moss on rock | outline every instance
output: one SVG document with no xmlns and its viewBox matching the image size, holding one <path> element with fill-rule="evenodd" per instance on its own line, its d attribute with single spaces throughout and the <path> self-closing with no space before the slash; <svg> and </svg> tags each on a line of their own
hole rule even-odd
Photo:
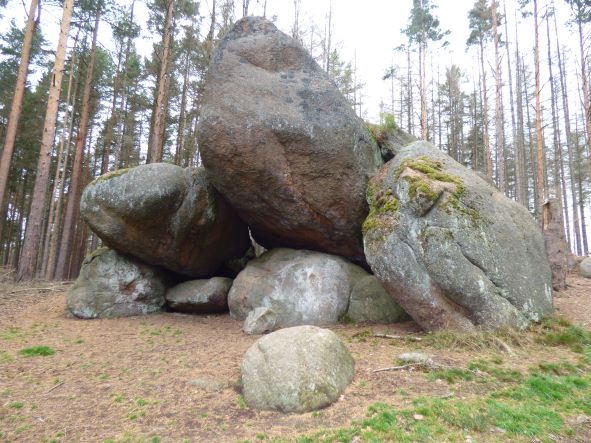
<svg viewBox="0 0 591 443">
<path fill-rule="evenodd" d="M 92 186 L 116 177 L 118 177 L 128 173 L 131 169 L 129 168 L 122 168 L 124 169 L 120 169 L 113 171 L 109 172 L 98 177 L 91 182 L 88 186 Z"/>
<path fill-rule="evenodd" d="M 386 215 L 395 216 L 399 208 L 399 202 L 397 198 L 393 196 L 392 191 L 389 189 L 384 192 L 383 190 L 377 190 L 374 184 L 370 181 L 367 191 L 367 198 L 369 206 L 369 213 L 364 222 L 362 228 L 364 234 L 369 231 L 383 227 L 384 224 L 381 218 Z"/>
</svg>

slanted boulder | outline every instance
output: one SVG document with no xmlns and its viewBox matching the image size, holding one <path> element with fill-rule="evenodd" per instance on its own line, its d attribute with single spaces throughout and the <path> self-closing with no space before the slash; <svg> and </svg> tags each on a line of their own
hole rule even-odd
<svg viewBox="0 0 591 443">
<path fill-rule="evenodd" d="M 374 275 L 368 275 L 359 279 L 352 290 L 347 314 L 350 319 L 357 322 L 380 323 L 385 324 L 408 320 L 408 316 L 398 303 L 393 299 Z"/>
<path fill-rule="evenodd" d="M 164 267 L 178 273 L 196 277 L 209 277 L 227 260 L 242 257 L 250 245 L 247 227 L 211 185 L 203 168 L 191 168 L 183 169 L 174 165 L 162 163 L 154 163 L 117 171 L 99 177 L 86 187 L 81 198 L 80 208 L 82 217 L 106 245 L 121 252 L 137 257 L 147 263 Z"/>
<path fill-rule="evenodd" d="M 579 265 L 580 275 L 585 278 L 591 278 L 591 257 L 587 257 L 582 260 Z"/>
<path fill-rule="evenodd" d="M 228 308 L 227 299 L 228 292 L 232 284 L 232 279 L 221 277 L 214 277 L 210 279 L 192 280 L 183 282 L 169 289 L 165 296 L 167 304 L 172 310 L 186 313 L 199 314 L 213 314 L 227 312 Z"/>
<path fill-rule="evenodd" d="M 74 316 L 85 319 L 109 317 L 118 317 L 142 315 L 159 311 L 165 302 L 164 298 L 167 288 L 167 277 L 164 271 L 141 262 L 133 258 L 121 255 L 115 251 L 107 248 L 100 248 L 85 258 L 81 268 L 79 276 L 67 293 L 67 308 Z"/>
<path fill-rule="evenodd" d="M 336 401 L 354 377 L 354 362 L 351 354 L 336 334 L 331 331 L 312 326 L 301 326 L 279 330 L 261 338 L 250 347 L 245 354 L 241 367 L 242 386 L 244 398 L 248 406 L 257 409 L 299 413 L 311 411 L 325 407 Z"/>
<path fill-rule="evenodd" d="M 417 142 L 401 149 L 395 158 L 382 167 L 368 186 L 369 215 L 364 224 L 364 240 L 366 257 L 372 270 L 395 300 L 424 328 L 430 330 L 447 328 L 465 330 L 480 328 L 492 330 L 506 326 L 523 327 L 552 311 L 552 288 L 551 272 L 544 248 L 544 240 L 539 229 L 526 209 L 506 197 L 475 174 L 427 142 Z"/>
<path fill-rule="evenodd" d="M 262 18 L 247 17 L 238 21 L 220 42 L 213 56 L 204 85 L 203 103 L 198 138 L 203 161 L 215 186 L 249 226 L 256 241 L 267 249 L 282 247 L 316 250 L 346 257 L 358 262 L 364 262 L 361 227 L 368 211 L 365 194 L 368 178 L 382 163 L 379 150 L 362 121 L 355 114 L 350 104 L 306 50 L 296 40 L 281 32 L 270 22 Z"/>
<path fill-rule="evenodd" d="M 275 249 L 265 253 L 260 257 L 249 262 L 245 269 L 236 277 L 228 296 L 228 301 L 231 317 L 243 321 L 251 311 L 258 307 L 267 307 L 276 314 L 276 327 L 286 327 L 306 324 L 321 325 L 337 323 L 340 317 L 346 313 L 351 292 L 357 281 L 368 274 L 361 268 L 340 257 L 312 251 L 285 249 Z"/>
</svg>

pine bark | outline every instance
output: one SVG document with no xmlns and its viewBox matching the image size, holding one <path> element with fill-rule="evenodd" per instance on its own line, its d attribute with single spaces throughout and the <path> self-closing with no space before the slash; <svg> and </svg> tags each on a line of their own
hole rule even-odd
<svg viewBox="0 0 591 443">
<path fill-rule="evenodd" d="M 0 220 L 4 220 L 5 208 L 4 202 L 8 183 L 8 176 L 16 139 L 19 121 L 22 110 L 32 44 L 35 33 L 39 23 L 40 15 L 35 16 L 36 11 L 39 7 L 39 0 L 31 0 L 21 53 L 21 55 L 10 112 L 7 124 L 5 141 L 0 162 Z M 4 223 L 0 223 L 0 240 L 2 237 L 2 231 Z"/>
<path fill-rule="evenodd" d="M 162 161 L 165 132 L 166 114 L 168 91 L 168 83 L 169 67 L 171 58 L 172 46 L 172 28 L 174 0 L 168 0 L 162 38 L 162 52 L 156 89 L 156 93 L 153 111 L 153 122 L 150 135 L 149 142 L 147 163 L 154 163 Z"/>
<path fill-rule="evenodd" d="M 534 14 L 535 46 L 534 50 L 535 62 L 535 117 L 537 166 L 536 170 L 537 182 L 536 181 L 537 189 L 538 203 L 536 206 L 536 214 L 541 227 L 543 219 L 542 209 L 546 196 L 545 181 L 543 137 L 542 130 L 541 101 L 540 100 L 541 91 L 540 70 L 539 26 L 538 17 L 538 1 L 534 0 Z"/>
<path fill-rule="evenodd" d="M 502 73 L 501 58 L 499 52 L 499 41 L 500 37 L 498 32 L 497 19 L 497 1 L 493 0 L 491 8 L 492 13 L 493 33 L 495 56 L 495 81 L 496 85 L 495 116 L 495 135 L 497 163 L 497 183 L 500 191 L 506 193 L 505 160 L 505 152 L 504 148 L 505 140 L 503 116 L 502 81 Z"/>
<path fill-rule="evenodd" d="M 96 57 L 96 47 L 99 23 L 100 23 L 101 10 L 99 8 L 96 13 L 92 40 L 92 44 L 89 63 L 87 68 L 82 103 L 82 107 L 79 127 L 74 154 L 74 159 L 71 182 L 70 183 L 68 200 L 64 217 L 63 230 L 56 267 L 55 278 L 61 280 L 68 278 L 70 259 L 74 234 L 74 230 L 79 209 L 79 203 L 82 184 L 82 173 L 85 145 L 89 127 L 91 102 L 91 97 L 94 68 Z"/>
<path fill-rule="evenodd" d="M 31 280 L 35 274 L 37 253 L 40 243 L 41 226 L 45 210 L 47 190 L 51 163 L 51 151 L 56 130 L 56 124 L 59 101 L 61 91 L 65 56 L 74 0 L 64 0 L 63 12 L 58 43 L 52 75 L 44 126 L 35 182 L 33 190 L 31 208 L 28 219 L 23 248 L 17 272 L 17 281 Z"/>
</svg>

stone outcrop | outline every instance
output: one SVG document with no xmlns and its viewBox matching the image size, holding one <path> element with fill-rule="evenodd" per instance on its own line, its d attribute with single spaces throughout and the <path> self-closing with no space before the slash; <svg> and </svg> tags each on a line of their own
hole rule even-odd
<svg viewBox="0 0 591 443">
<path fill-rule="evenodd" d="M 249 226 L 256 241 L 267 248 L 284 247 L 316 250 L 346 257 L 358 262 L 364 262 L 361 232 L 361 225 L 368 212 L 365 194 L 368 178 L 382 163 L 379 150 L 366 128 L 334 84 L 301 45 L 263 18 L 248 17 L 238 21 L 220 42 L 213 56 L 205 82 L 201 121 L 198 133 L 203 162 L 215 186 Z"/>
<path fill-rule="evenodd" d="M 544 249 L 544 241 L 540 231 L 526 209 L 507 198 L 475 174 L 426 142 L 417 142 L 401 149 L 395 158 L 386 164 L 371 181 L 368 188 L 370 213 L 364 224 L 365 253 L 372 270 L 395 300 L 424 328 L 430 330 L 447 328 L 465 330 L 479 328 L 494 329 L 506 326 L 523 327 L 552 311 L 551 273 Z"/>
<path fill-rule="evenodd" d="M 183 169 L 174 165 L 161 163 L 143 165 L 127 170 L 120 170 L 101 176 L 87 186 L 82 195 L 80 207 L 82 217 L 107 246 L 140 259 L 150 264 L 164 267 L 178 273 L 196 277 L 209 277 L 227 260 L 242 257 L 250 245 L 247 227 L 211 185 L 204 169 Z"/>
<path fill-rule="evenodd" d="M 164 297 L 167 287 L 167 277 L 163 271 L 132 258 L 120 255 L 116 251 L 105 248 L 100 248 L 85 258 L 79 276 L 67 294 L 67 308 L 74 316 L 85 319 L 142 315 L 159 311 L 164 304 Z"/>
<path fill-rule="evenodd" d="M 350 295 L 357 281 L 368 275 L 366 271 L 342 258 L 318 252 L 301 250 L 281 249 L 274 249 L 249 262 L 246 268 L 236 277 L 228 296 L 230 312 L 234 319 L 243 320 L 254 308 L 267 307 L 277 315 L 276 327 L 284 327 L 307 324 L 322 325 L 337 323 L 340 317 L 347 312 Z"/>
<path fill-rule="evenodd" d="M 339 399 L 340 395 L 352 380 L 354 375 L 354 362 L 349 351 L 338 337 L 331 331 L 312 326 L 299 326 L 274 332 L 261 338 L 250 347 L 245 354 L 241 367 L 242 384 L 244 398 L 248 406 L 256 409 L 303 413 L 325 407 Z"/>
<path fill-rule="evenodd" d="M 585 278 L 591 278 L 591 257 L 586 257 L 580 262 L 579 267 L 580 275 Z"/>
</svg>

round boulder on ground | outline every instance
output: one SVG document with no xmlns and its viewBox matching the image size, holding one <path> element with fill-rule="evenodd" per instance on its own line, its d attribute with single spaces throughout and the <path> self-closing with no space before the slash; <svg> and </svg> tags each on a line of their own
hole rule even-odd
<svg viewBox="0 0 591 443">
<path fill-rule="evenodd" d="M 232 317 L 243 321 L 251 311 L 258 307 L 268 307 L 277 315 L 276 327 L 285 327 L 306 324 L 321 325 L 337 323 L 340 317 L 346 313 L 351 292 L 357 281 L 368 274 L 365 270 L 340 257 L 312 251 L 285 249 L 274 249 L 265 253 L 260 257 L 249 262 L 245 269 L 236 277 L 228 296 L 228 303 Z"/>
<path fill-rule="evenodd" d="M 327 406 L 336 401 L 354 377 L 354 361 L 349 351 L 336 334 L 331 331 L 312 326 L 301 326 L 279 330 L 261 338 L 248 349 L 244 357 L 241 367 L 243 394 L 247 405 L 255 409 L 302 413 L 319 409 Z"/>
<path fill-rule="evenodd" d="M 106 245 L 123 253 L 137 257 L 147 263 L 164 267 L 178 273 L 199 278 L 211 276 L 225 261 L 242 257 L 250 245 L 247 227 L 219 194 L 214 190 L 203 168 L 181 168 L 175 165 L 162 163 L 154 163 L 139 166 L 131 169 L 119 170 L 99 177 L 86 187 L 81 197 L 80 208 L 82 217 Z"/>
<path fill-rule="evenodd" d="M 105 248 L 100 248 L 85 258 L 79 276 L 67 294 L 67 307 L 74 316 L 87 319 L 109 317 L 118 317 L 142 315 L 159 311 L 164 304 L 164 296 L 166 292 L 166 276 L 164 272 L 152 266 L 143 263 L 133 258 L 120 255 L 116 251 Z"/>
<path fill-rule="evenodd" d="M 579 267 L 580 271 L 580 275 L 585 278 L 591 278 L 591 257 L 586 257 L 588 258 L 583 259 L 580 264 Z"/>
<path fill-rule="evenodd" d="M 232 284 L 232 278 L 214 277 L 209 279 L 187 281 L 179 284 L 169 289 L 165 296 L 168 306 L 175 311 L 198 314 L 212 314 L 226 312 L 228 309 L 227 298 L 228 292 Z"/>
<path fill-rule="evenodd" d="M 368 179 L 383 162 L 377 145 L 371 138 L 366 127 L 334 83 L 300 43 L 277 29 L 273 23 L 260 17 L 247 17 L 238 21 L 219 43 L 212 59 L 205 82 L 201 120 L 198 135 L 203 161 L 216 188 L 221 192 L 251 229 L 255 240 L 267 249 L 282 247 L 316 250 L 346 257 L 358 262 L 364 262 L 361 227 L 368 210 L 365 194 Z"/>
</svg>

